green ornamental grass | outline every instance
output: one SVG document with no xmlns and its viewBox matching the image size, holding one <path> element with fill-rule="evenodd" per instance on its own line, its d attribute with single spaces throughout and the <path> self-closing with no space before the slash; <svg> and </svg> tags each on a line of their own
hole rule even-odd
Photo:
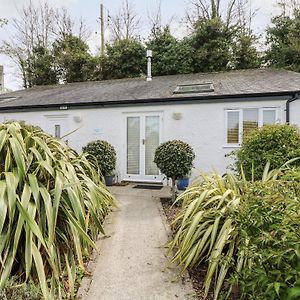
<svg viewBox="0 0 300 300">
<path fill-rule="evenodd" d="M 214 173 L 212 176 L 202 175 L 199 182 L 194 183 L 182 194 L 177 198 L 175 203 L 182 201 L 181 209 L 172 225 L 175 229 L 176 233 L 174 238 L 169 245 L 171 251 L 175 251 L 173 261 L 177 261 L 183 268 L 183 270 L 198 265 L 203 262 L 209 263 L 204 284 L 204 296 L 207 296 L 212 286 L 214 287 L 214 291 L 215 299 L 217 299 L 231 265 L 231 262 L 237 249 L 237 243 L 238 233 L 235 220 L 230 217 L 230 212 L 238 207 L 240 203 L 241 192 L 245 187 L 245 183 L 230 174 L 222 177 Z"/>
</svg>

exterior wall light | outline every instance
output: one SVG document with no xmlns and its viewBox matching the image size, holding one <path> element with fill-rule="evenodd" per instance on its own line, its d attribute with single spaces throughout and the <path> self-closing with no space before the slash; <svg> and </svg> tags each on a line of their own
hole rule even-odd
<svg viewBox="0 0 300 300">
<path fill-rule="evenodd" d="M 82 116 L 80 115 L 75 115 L 73 118 L 76 123 L 80 123 L 82 120 Z"/>
<path fill-rule="evenodd" d="M 179 112 L 174 112 L 172 116 L 174 120 L 178 120 L 182 119 L 182 114 Z"/>
</svg>

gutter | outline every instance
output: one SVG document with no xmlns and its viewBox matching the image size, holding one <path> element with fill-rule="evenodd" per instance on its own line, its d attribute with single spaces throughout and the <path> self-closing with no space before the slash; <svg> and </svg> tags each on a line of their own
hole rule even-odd
<svg viewBox="0 0 300 300">
<path fill-rule="evenodd" d="M 297 92 L 292 98 L 287 100 L 286 103 L 286 123 L 289 124 L 290 124 L 290 103 L 291 103 L 299 99 L 299 96 Z"/>
</svg>

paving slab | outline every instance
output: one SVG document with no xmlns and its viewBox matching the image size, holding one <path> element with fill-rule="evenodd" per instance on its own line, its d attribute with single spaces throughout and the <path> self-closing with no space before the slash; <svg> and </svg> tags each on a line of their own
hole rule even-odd
<svg viewBox="0 0 300 300">
<path fill-rule="evenodd" d="M 135 189 L 130 185 L 125 187 L 115 187 L 111 190 L 116 196 L 119 203 L 119 208 L 110 214 L 106 222 L 105 228 L 106 234 L 110 237 L 98 241 L 99 253 L 94 259 L 93 275 L 89 283 L 84 284 L 89 287 L 86 295 L 82 295 L 80 299 L 93 300 L 132 300 L 139 299 L 143 300 L 174 299 L 195 299 L 195 292 L 186 276 L 181 276 L 179 268 L 175 265 L 169 265 L 169 260 L 166 254 L 167 250 L 165 246 L 168 240 L 169 229 L 162 215 L 162 210 L 159 197 L 169 195 L 169 191 L 166 187 L 159 191 Z"/>
</svg>

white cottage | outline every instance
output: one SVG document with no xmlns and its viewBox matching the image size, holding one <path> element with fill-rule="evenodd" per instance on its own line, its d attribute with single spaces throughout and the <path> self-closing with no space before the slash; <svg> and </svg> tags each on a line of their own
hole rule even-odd
<svg viewBox="0 0 300 300">
<path fill-rule="evenodd" d="M 90 141 L 100 139 L 106 140 L 116 148 L 118 160 L 117 167 L 118 180 L 160 182 L 164 179 L 153 162 L 154 151 L 160 143 L 172 139 L 180 139 L 190 144 L 196 152 L 195 168 L 202 171 L 216 170 L 222 174 L 230 162 L 224 155 L 240 146 L 243 138 L 243 134 L 252 128 L 266 124 L 291 122 L 300 126 L 300 101 L 296 101 L 300 92 L 300 74 L 288 71 L 269 69 L 259 69 L 203 74 L 178 75 L 157 77 L 150 81 L 143 79 L 125 79 L 38 87 L 11 93 L 0 96 L 0 121 L 11 120 L 21 120 L 39 126 L 49 133 L 67 140 L 70 146 L 79 151 Z"/>
</svg>

